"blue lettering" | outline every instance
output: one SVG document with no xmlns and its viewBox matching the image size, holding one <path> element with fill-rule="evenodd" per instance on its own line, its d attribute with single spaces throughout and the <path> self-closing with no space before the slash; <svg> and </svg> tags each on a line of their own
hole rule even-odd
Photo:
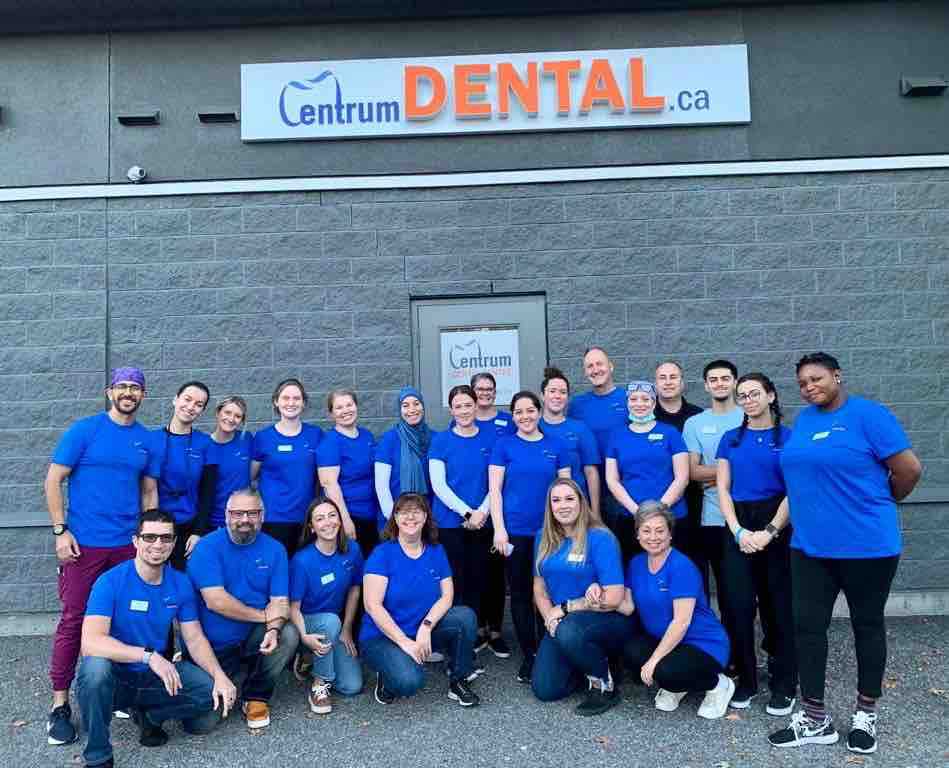
<svg viewBox="0 0 949 768">
<path fill-rule="evenodd" d="M 318 121 L 320 125 L 328 124 L 332 125 L 334 121 L 333 118 L 334 106 L 331 104 L 321 104 L 317 106 L 318 112 Z"/>
<path fill-rule="evenodd" d="M 399 103 L 395 101 L 389 102 L 376 102 L 376 122 L 399 122 L 400 116 Z"/>
<path fill-rule="evenodd" d="M 691 110 L 693 105 L 692 98 L 692 92 L 685 90 L 678 93 L 677 102 L 678 108 L 683 111 Z"/>
<path fill-rule="evenodd" d="M 695 108 L 698 110 L 709 110 L 709 94 L 707 90 L 697 90 L 695 94 L 696 97 L 695 102 Z"/>
<path fill-rule="evenodd" d="M 279 110 L 282 121 L 289 127 L 296 127 L 300 125 L 300 123 L 291 121 L 286 112 L 285 97 L 288 86 L 284 86 L 281 92 L 279 100 Z"/>
<path fill-rule="evenodd" d="M 312 104 L 304 104 L 300 110 L 300 123 L 308 126 L 313 124 L 315 120 L 315 110 Z"/>
</svg>

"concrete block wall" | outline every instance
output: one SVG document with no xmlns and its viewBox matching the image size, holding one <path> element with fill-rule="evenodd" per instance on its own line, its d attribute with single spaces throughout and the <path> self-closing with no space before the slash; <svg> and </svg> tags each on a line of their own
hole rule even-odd
<svg viewBox="0 0 949 768">
<path fill-rule="evenodd" d="M 890 403 L 926 464 L 925 485 L 949 486 L 949 170 L 642 180 L 423 190 L 352 191 L 0 203 L 0 525 L 45 520 L 41 483 L 51 450 L 65 425 L 100 408 L 108 367 L 135 363 L 147 369 L 149 388 L 142 419 L 151 426 L 167 419 L 176 386 L 191 377 L 205 380 L 215 395 L 237 393 L 249 398 L 253 425 L 269 421 L 271 389 L 282 376 L 300 375 L 311 393 L 310 420 L 324 421 L 323 395 L 334 385 L 358 390 L 362 422 L 379 432 L 392 422 L 397 387 L 412 379 L 410 297 L 543 291 L 547 300 L 549 357 L 581 384 L 579 356 L 593 342 L 611 350 L 619 381 L 650 375 L 656 361 L 669 355 L 683 361 L 690 383 L 689 398 L 701 402 L 700 367 L 713 356 L 728 356 L 743 370 L 762 369 L 776 380 L 790 416 L 800 402 L 793 381 L 793 362 L 804 352 L 822 349 L 838 354 L 852 390 Z M 51 540 L 46 530 L 16 527 L 0 532 L 0 611 L 42 609 L 56 605 Z M 949 504 L 928 503 L 905 506 L 906 555 L 897 580 L 902 589 L 949 589 Z"/>
</svg>

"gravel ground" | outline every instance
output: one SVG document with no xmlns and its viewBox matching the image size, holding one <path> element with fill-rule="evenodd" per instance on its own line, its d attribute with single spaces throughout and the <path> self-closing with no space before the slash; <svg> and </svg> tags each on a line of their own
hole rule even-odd
<svg viewBox="0 0 949 768">
<path fill-rule="evenodd" d="M 239 717 L 232 717 L 209 737 L 187 738 L 176 724 L 169 726 L 172 738 L 164 749 L 140 748 L 135 727 L 127 721 L 112 721 L 116 766 L 193 768 L 226 764 L 227 768 L 329 765 L 335 768 L 411 765 L 426 767 L 523 766 L 533 768 L 552 766 L 663 766 L 721 768 L 764 765 L 852 768 L 856 766 L 949 767 L 949 617 L 916 617 L 889 620 L 890 658 L 880 710 L 880 751 L 871 757 L 850 754 L 842 744 L 779 751 L 768 746 L 764 736 L 785 718 L 770 718 L 764 711 L 766 693 L 753 700 L 752 708 L 713 723 L 696 717 L 698 696 L 687 697 L 678 711 L 670 714 L 655 711 L 650 694 L 627 681 L 622 705 L 597 719 L 580 718 L 572 711 L 579 697 L 553 704 L 540 704 L 514 678 L 518 659 L 481 658 L 488 671 L 473 685 L 482 698 L 481 707 L 465 711 L 446 698 L 447 683 L 438 666 L 432 667 L 427 688 L 412 700 L 381 707 L 367 694 L 338 702 L 332 716 L 312 716 L 305 707 L 303 687 L 287 674 L 273 701 L 272 725 L 264 734 L 250 734 Z M 0 747 L 0 765 L 50 768 L 82 766 L 81 745 L 47 747 L 44 726 L 50 693 L 46 669 L 49 638 L 1 638 L 0 717 L 7 731 Z M 839 729 L 849 726 L 856 676 L 849 623 L 835 620 L 831 632 L 827 702 Z"/>
</svg>

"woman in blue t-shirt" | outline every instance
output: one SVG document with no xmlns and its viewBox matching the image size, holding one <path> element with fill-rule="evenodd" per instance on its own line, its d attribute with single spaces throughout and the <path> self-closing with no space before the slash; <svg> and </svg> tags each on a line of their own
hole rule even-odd
<svg viewBox="0 0 949 768">
<path fill-rule="evenodd" d="M 374 468 L 375 438 L 370 431 L 358 426 L 358 397 L 352 389 L 333 389 L 326 397 L 327 410 L 334 422 L 334 429 L 324 433 L 317 450 L 318 477 L 325 494 L 336 503 L 339 510 L 344 531 L 349 536 L 359 541 L 361 549 L 367 556 L 378 542 L 378 509 L 374 486 Z"/>
<path fill-rule="evenodd" d="M 378 444 L 375 454 L 374 475 L 374 484 L 380 511 L 378 523 L 381 530 L 391 516 L 395 500 L 403 493 L 418 493 L 431 498 L 431 489 L 428 474 L 428 452 L 433 434 L 425 420 L 425 408 L 423 396 L 415 387 L 405 386 L 400 391 L 398 397 L 399 420 L 396 426 L 384 433 Z"/>
<path fill-rule="evenodd" d="M 272 396 L 272 403 L 275 415 L 279 417 L 275 424 L 257 432 L 254 437 L 251 476 L 252 481 L 256 480 L 264 503 L 265 521 L 262 526 L 263 531 L 283 544 L 289 556 L 293 555 L 298 544 L 299 532 L 309 506 L 316 494 L 317 486 L 317 466 L 316 453 L 322 434 L 320 427 L 302 422 L 302 417 L 309 400 L 301 380 L 289 377 L 278 384 Z"/>
<path fill-rule="evenodd" d="M 532 671 L 532 690 L 539 700 L 550 701 L 565 698 L 586 679 L 589 683 L 585 700 L 576 707 L 577 714 L 588 716 L 601 714 L 622 701 L 609 668 L 609 656 L 620 654 L 635 625 L 631 618 L 617 611 L 624 597 L 624 580 L 619 546 L 614 537 L 592 514 L 590 507 L 578 484 L 571 479 L 558 479 L 549 487 L 543 527 L 535 540 L 534 602 L 546 626 Z"/>
<path fill-rule="evenodd" d="M 239 396 L 228 396 L 217 402 L 216 409 L 216 424 L 211 436 L 211 443 L 208 450 L 208 463 L 216 467 L 214 502 L 210 518 L 210 527 L 215 530 L 225 525 L 226 502 L 232 493 L 250 486 L 250 468 L 253 451 L 253 434 L 242 428 L 246 422 L 247 402 Z"/>
<path fill-rule="evenodd" d="M 444 549 L 438 543 L 438 528 L 432 519 L 426 495 L 409 493 L 398 497 L 382 535 L 383 540 L 366 561 L 363 582 L 365 613 L 359 633 L 359 648 L 368 665 L 378 673 L 374 699 L 381 704 L 391 704 L 395 698 L 413 696 L 425 683 L 424 664 L 435 650 L 445 655 L 449 670 L 449 698 L 464 707 L 476 706 L 480 700 L 467 683 L 472 671 L 477 624 L 474 612 L 466 606 L 452 606 L 453 590 L 451 572 Z"/>
<path fill-rule="evenodd" d="M 520 682 L 529 683 L 540 632 L 537 614 L 533 604 L 533 540 L 543 523 L 546 494 L 551 482 L 558 477 L 570 477 L 569 458 L 566 448 L 560 440 L 543 434 L 538 427 L 542 406 L 537 395 L 529 391 L 520 391 L 513 396 L 511 407 L 517 429 L 516 434 L 500 438 L 494 445 L 489 468 L 489 502 L 494 529 L 493 546 L 507 558 L 506 566 L 511 598 L 511 614 L 523 658 L 517 677 Z"/>
<path fill-rule="evenodd" d="M 654 411 L 657 400 L 654 384 L 646 381 L 633 381 L 627 387 L 628 426 L 615 428 L 608 439 L 605 457 L 605 478 L 608 489 L 625 514 L 619 514 L 613 521 L 613 530 L 620 542 L 624 565 L 640 550 L 636 544 L 635 519 L 639 503 L 648 499 L 660 500 L 670 508 L 675 518 L 687 516 L 687 508 L 683 496 L 689 480 L 689 453 L 681 435 L 673 426 L 657 421 Z"/>
<path fill-rule="evenodd" d="M 793 709 L 797 684 L 797 665 L 793 642 L 793 619 L 791 611 L 791 582 L 789 552 L 788 505 L 784 481 L 780 466 L 780 455 L 792 432 L 781 424 L 782 414 L 776 390 L 770 379 L 762 373 L 749 373 L 738 379 L 736 400 L 745 412 L 742 425 L 723 434 L 717 452 L 717 489 L 722 513 L 732 536 L 724 540 L 721 590 L 727 594 L 733 634 L 731 638 L 738 675 L 738 686 L 729 706 L 738 709 L 747 708 L 758 689 L 754 619 L 758 612 L 769 644 L 770 699 L 766 709 L 769 715 L 788 715 Z"/>
<path fill-rule="evenodd" d="M 833 356 L 821 352 L 804 356 L 795 367 L 801 396 L 810 405 L 798 415 L 792 435 L 782 450 L 781 465 L 787 487 L 792 528 L 791 549 L 792 599 L 803 711 L 794 714 L 788 727 L 768 737 L 774 746 L 791 747 L 809 743 L 830 744 L 839 739 L 824 704 L 828 628 L 837 595 L 843 590 L 848 603 L 855 640 L 858 673 L 856 706 L 846 747 L 853 752 L 870 753 L 876 751 L 876 701 L 881 695 L 886 656 L 884 609 L 902 549 L 897 504 L 911 492 L 921 475 L 921 467 L 900 424 L 886 407 L 864 398 L 849 396 L 842 384 L 840 364 Z"/>
<path fill-rule="evenodd" d="M 659 690 L 655 698 L 655 708 L 667 712 L 675 711 L 688 692 L 701 692 L 705 694 L 697 715 L 707 719 L 721 718 L 727 709 L 736 684 L 722 672 L 729 659 L 729 640 L 723 627 L 709 607 L 700 573 L 691 560 L 672 546 L 675 518 L 666 503 L 644 499 L 635 518 L 638 542 L 644 551 L 631 560 L 627 570 L 625 599 L 619 610 L 629 614 L 637 612 L 644 631 L 629 638 L 624 649 L 626 664 L 632 670 L 639 670 L 638 679 L 647 686 L 657 685 Z"/>
<path fill-rule="evenodd" d="M 342 517 L 336 502 L 328 498 L 317 498 L 311 503 L 301 537 L 300 548 L 290 563 L 290 618 L 300 634 L 301 646 L 312 651 L 313 657 L 308 702 L 311 713 L 328 714 L 332 711 L 331 688 L 348 697 L 361 692 L 363 680 L 353 633 L 354 624 L 360 599 L 363 571 L 363 558 L 358 544 L 347 537 L 342 527 Z"/>
</svg>

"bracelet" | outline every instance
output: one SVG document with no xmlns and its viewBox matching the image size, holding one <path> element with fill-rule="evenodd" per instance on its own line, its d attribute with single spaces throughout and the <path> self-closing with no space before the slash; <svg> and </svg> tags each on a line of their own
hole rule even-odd
<svg viewBox="0 0 949 768">
<path fill-rule="evenodd" d="M 734 535 L 734 539 L 736 544 L 740 545 L 740 540 L 741 534 L 746 531 L 743 527 L 739 526 L 736 530 Z"/>
</svg>

